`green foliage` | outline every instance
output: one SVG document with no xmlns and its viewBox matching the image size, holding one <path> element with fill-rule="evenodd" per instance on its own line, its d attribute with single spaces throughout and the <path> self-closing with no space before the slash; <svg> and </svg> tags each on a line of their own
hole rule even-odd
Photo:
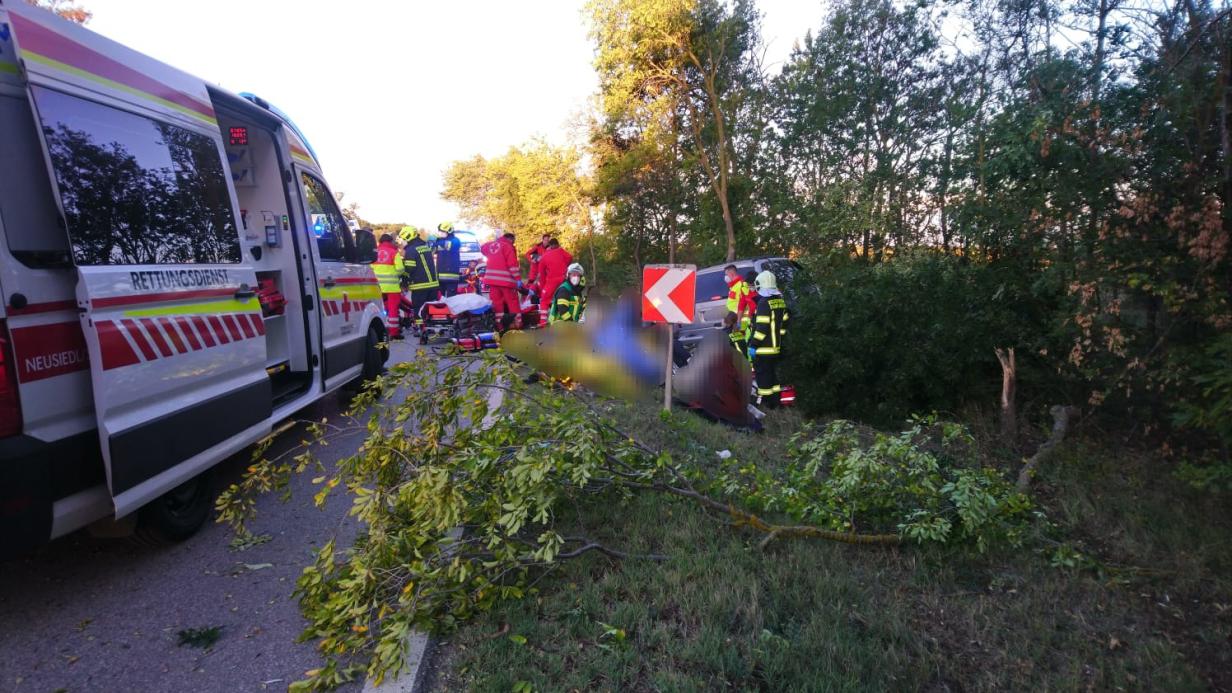
<svg viewBox="0 0 1232 693">
<path fill-rule="evenodd" d="M 454 162 L 445 172 L 442 198 L 459 204 L 464 219 L 480 222 L 503 232 L 514 232 L 518 248 L 529 248 L 545 234 L 558 237 L 567 247 L 575 247 L 580 237 L 591 230 L 588 183 L 580 171 L 581 152 L 576 147 L 551 145 L 542 140 L 534 140 L 524 145 L 510 148 L 506 154 L 490 159 L 477 155 L 471 159 Z"/>
<path fill-rule="evenodd" d="M 1030 356 L 1048 348 L 1047 320 L 1058 298 L 1045 285 L 1027 286 L 1025 273 L 1007 263 L 989 266 L 934 253 L 918 253 L 869 267 L 846 262 L 817 273 L 819 292 L 801 295 L 794 310 L 784 378 L 798 385 L 798 403 L 810 413 L 845 416 L 882 424 L 900 421 L 916 411 L 955 411 L 967 401 L 994 402 L 1002 382 L 993 349 L 1013 345 L 1021 356 L 1020 378 L 1030 383 L 1033 372 Z"/>
<path fill-rule="evenodd" d="M 403 641 L 412 630 L 446 630 L 503 600 L 524 598 L 535 569 L 554 563 L 562 552 L 586 550 L 584 540 L 556 533 L 554 523 L 561 506 L 589 493 L 606 489 L 617 465 L 635 476 L 650 475 L 649 457 L 628 440 L 592 417 L 572 398 L 531 396 L 503 357 L 490 355 L 480 363 L 456 362 L 438 369 L 433 359 L 399 365 L 355 401 L 353 412 L 371 410 L 364 420 L 338 425 L 322 422 L 314 433 L 319 439 L 345 427 L 363 426 L 368 435 L 359 452 L 313 480 L 321 487 L 316 503 L 341 487 L 354 498 L 351 513 L 365 526 L 364 534 L 350 550 L 327 542 L 296 586 L 309 627 L 304 633 L 328 659 L 326 665 L 310 673 L 306 688 L 331 687 L 364 672 L 378 679 L 402 667 Z M 316 462 L 305 452 L 290 461 L 262 460 L 251 467 L 242 484 L 230 488 L 219 501 L 222 519 L 242 530 L 252 511 L 251 492 L 284 488 L 287 476 Z M 499 416 L 491 416 L 489 396 L 507 393 Z"/>
<path fill-rule="evenodd" d="M 784 512 L 796 521 L 846 532 L 870 534 L 893 532 L 915 543 L 973 545 L 981 552 L 995 546 L 1022 546 L 1038 516 L 1030 500 L 1011 485 L 998 470 L 981 466 L 972 451 L 970 433 L 962 426 L 930 418 L 916 419 L 898 435 L 862 430 L 850 420 L 834 420 L 818 433 L 809 425 L 793 437 L 789 464 L 784 474 L 767 473 L 750 464 L 734 462 L 717 481 L 724 491 L 742 493 L 744 501 L 762 510 Z"/>
<path fill-rule="evenodd" d="M 778 536 L 809 536 L 863 544 L 867 531 L 883 532 L 877 543 L 894 544 L 902 537 L 920 543 L 985 547 L 1000 541 L 1019 542 L 1030 517 L 1029 505 L 988 471 L 952 465 L 950 458 L 923 450 L 924 423 L 898 437 L 880 437 L 866 450 L 838 426 L 816 440 L 801 436 L 797 464 L 786 470 L 746 464 L 739 475 L 714 469 L 712 452 L 681 457 L 643 445 L 580 396 L 530 386 L 500 353 L 470 358 L 423 359 L 395 366 L 356 399 L 348 421 L 314 423 L 313 436 L 321 444 L 348 431 L 361 430 L 367 435 L 358 452 L 325 471 L 309 451 L 256 462 L 219 500 L 220 517 L 246 536 L 245 526 L 254 511 L 253 493 L 285 489 L 290 475 L 315 467 L 318 505 L 339 488 L 352 497 L 352 512 L 364 530 L 351 548 L 326 542 L 296 584 L 307 627 L 302 638 L 315 641 L 327 663 L 309 674 L 301 689 L 328 688 L 364 674 L 377 680 L 402 668 L 404 638 L 412 631 L 447 631 L 505 601 L 524 599 L 545 569 L 594 551 L 616 558 L 638 558 L 561 527 L 559 516 L 580 505 L 614 506 L 646 492 L 673 496 L 731 516 L 734 523 L 764 532 L 766 543 Z M 806 527 L 780 527 L 747 511 L 746 507 L 790 515 Z M 603 642 L 621 647 L 628 633 L 619 626 L 604 625 Z M 960 428 L 942 427 L 946 444 L 964 436 Z"/>
</svg>

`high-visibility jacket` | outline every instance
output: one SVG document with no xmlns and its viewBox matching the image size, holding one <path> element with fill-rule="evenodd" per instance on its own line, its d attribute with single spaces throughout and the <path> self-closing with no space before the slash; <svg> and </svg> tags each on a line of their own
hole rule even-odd
<svg viewBox="0 0 1232 693">
<path fill-rule="evenodd" d="M 512 242 L 502 236 L 483 245 L 481 249 L 486 261 L 486 268 L 483 279 L 485 285 L 495 287 L 516 288 L 520 281 L 521 274 L 517 254 Z"/>
<path fill-rule="evenodd" d="M 437 268 L 439 272 L 438 276 L 440 280 L 459 280 L 461 241 L 450 233 L 437 242 Z"/>
<path fill-rule="evenodd" d="M 731 329 L 728 333 L 728 338 L 732 345 L 742 358 L 747 359 L 748 341 L 746 331 L 737 326 Z"/>
<path fill-rule="evenodd" d="M 409 284 L 408 288 L 413 291 L 437 288 L 439 286 L 432 244 L 417 237 L 406 246 L 404 254 L 404 261 Z"/>
<path fill-rule="evenodd" d="M 753 332 L 748 344 L 757 356 L 772 356 L 781 354 L 782 340 L 786 333 L 786 327 L 789 317 L 785 302 L 781 294 L 776 292 L 770 295 L 762 295 L 757 303 L 757 308 L 753 323 Z"/>
<path fill-rule="evenodd" d="M 559 286 L 554 295 L 548 316 L 548 323 L 559 321 L 570 321 L 575 322 L 579 320 L 585 308 L 585 299 L 584 286 L 580 283 L 576 286 L 572 285 L 569 281 L 565 281 Z"/>
<path fill-rule="evenodd" d="M 747 324 L 755 312 L 756 308 L 749 285 L 742 278 L 738 277 L 728 283 L 729 293 L 727 298 L 726 305 L 728 312 L 741 314 L 741 323 Z"/>
<path fill-rule="evenodd" d="M 400 293 L 400 283 L 404 268 L 404 262 L 397 246 L 392 241 L 378 244 L 376 260 L 372 264 L 372 268 L 380 286 L 380 291 L 385 294 Z"/>
</svg>

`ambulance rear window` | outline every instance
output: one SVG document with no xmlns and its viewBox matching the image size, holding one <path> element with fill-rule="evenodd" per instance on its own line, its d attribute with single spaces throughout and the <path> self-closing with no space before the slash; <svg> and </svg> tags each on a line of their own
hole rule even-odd
<svg viewBox="0 0 1232 693">
<path fill-rule="evenodd" d="M 75 260 L 78 265 L 234 263 L 241 259 L 232 205 L 217 144 L 212 138 L 180 127 L 45 88 L 32 88 L 58 186 Z"/>
<path fill-rule="evenodd" d="M 0 213 L 10 253 L 15 259 L 29 267 L 71 267 L 68 239 L 59 223 L 55 201 L 29 103 L 23 98 L 0 96 L 0 171 L 6 172 L 0 188 Z"/>
</svg>

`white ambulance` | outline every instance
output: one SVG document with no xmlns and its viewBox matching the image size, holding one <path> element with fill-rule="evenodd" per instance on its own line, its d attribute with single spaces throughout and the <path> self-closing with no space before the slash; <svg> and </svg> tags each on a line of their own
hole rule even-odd
<svg viewBox="0 0 1232 693">
<path fill-rule="evenodd" d="M 18 0 L 0 2 L 0 560 L 106 517 L 140 516 L 163 534 L 176 539 L 194 532 L 211 512 L 208 473 L 215 464 L 270 433 L 276 423 L 344 384 L 379 373 L 385 358 L 384 312 L 376 279 L 325 182 L 315 155 L 292 123 L 258 97 L 234 95 Z"/>
</svg>

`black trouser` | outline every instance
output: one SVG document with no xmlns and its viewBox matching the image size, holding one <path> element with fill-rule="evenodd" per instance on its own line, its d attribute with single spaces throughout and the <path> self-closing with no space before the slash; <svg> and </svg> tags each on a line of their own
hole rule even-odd
<svg viewBox="0 0 1232 693">
<path fill-rule="evenodd" d="M 422 307 L 428 302 L 436 301 L 439 297 L 439 288 L 429 288 L 427 289 L 416 289 L 411 291 L 411 300 L 414 312 L 413 319 L 416 324 L 422 324 L 421 313 Z"/>
<path fill-rule="evenodd" d="M 456 295 L 459 282 L 459 279 L 441 278 L 439 281 L 441 294 L 446 297 Z"/>
<path fill-rule="evenodd" d="M 777 378 L 776 367 L 778 359 L 778 355 L 764 355 L 756 354 L 753 359 L 753 365 L 758 395 L 762 398 L 762 404 L 768 408 L 777 408 L 780 403 L 781 386 Z"/>
</svg>

